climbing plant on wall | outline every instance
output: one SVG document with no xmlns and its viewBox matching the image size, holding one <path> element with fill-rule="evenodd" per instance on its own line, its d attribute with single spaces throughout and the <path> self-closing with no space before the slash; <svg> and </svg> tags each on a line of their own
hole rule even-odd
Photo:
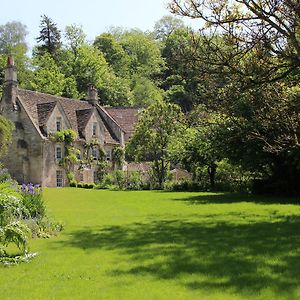
<svg viewBox="0 0 300 300">
<path fill-rule="evenodd" d="M 78 163 L 79 162 L 78 155 L 80 154 L 80 150 L 75 148 L 74 143 L 77 137 L 77 135 L 75 131 L 71 129 L 64 129 L 66 130 L 59 131 L 55 133 L 51 134 L 51 138 L 57 142 L 65 143 L 64 144 L 64 155 L 60 162 L 60 166 L 61 166 L 65 169 L 67 177 L 69 181 L 69 182 L 75 179 L 74 172 L 74 165 Z"/>
</svg>

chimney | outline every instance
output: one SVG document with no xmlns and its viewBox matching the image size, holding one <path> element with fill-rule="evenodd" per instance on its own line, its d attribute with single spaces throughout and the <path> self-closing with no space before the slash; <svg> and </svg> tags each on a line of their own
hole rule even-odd
<svg viewBox="0 0 300 300">
<path fill-rule="evenodd" d="M 8 56 L 7 60 L 7 64 L 5 70 L 5 74 L 3 92 L 3 96 L 4 100 L 7 104 L 12 105 L 13 110 L 17 110 L 16 100 L 17 92 L 17 69 L 14 64 L 14 61 L 12 56 Z"/>
<path fill-rule="evenodd" d="M 87 100 L 91 105 L 96 106 L 94 105 L 98 104 L 98 94 L 97 90 L 93 85 L 89 85 L 88 87 Z"/>
</svg>

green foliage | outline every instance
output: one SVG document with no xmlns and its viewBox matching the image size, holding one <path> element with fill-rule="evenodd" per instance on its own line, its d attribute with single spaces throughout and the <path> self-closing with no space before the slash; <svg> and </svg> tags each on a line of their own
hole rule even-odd
<svg viewBox="0 0 300 300">
<path fill-rule="evenodd" d="M 65 169 L 69 182 L 74 181 L 75 177 L 73 171 L 72 171 L 75 164 L 79 163 L 78 155 L 80 154 L 80 150 L 75 148 L 74 145 L 75 140 L 77 139 L 77 135 L 75 131 L 71 129 L 65 129 L 51 134 L 50 139 L 51 137 L 54 141 L 64 143 L 64 155 L 61 161 L 60 160 L 60 165 Z"/>
<path fill-rule="evenodd" d="M 166 15 L 156 22 L 154 28 L 154 32 L 153 32 L 155 39 L 161 40 L 163 41 L 167 38 L 176 30 L 182 28 L 184 28 L 184 22 L 180 19 L 170 15 Z"/>
<path fill-rule="evenodd" d="M 131 75 L 135 74 L 143 76 L 149 78 L 155 74 L 159 74 L 164 67 L 164 61 L 161 56 L 159 47 L 157 43 L 153 40 L 151 36 L 146 34 L 141 31 L 137 30 L 132 30 L 130 31 L 125 31 L 120 38 L 120 42 L 124 50 L 130 57 L 129 70 Z"/>
<path fill-rule="evenodd" d="M 35 65 L 35 69 L 33 75 L 34 75 L 29 83 L 29 88 L 33 90 L 51 94 L 56 95 L 62 95 L 66 85 L 65 76 L 57 65 L 55 61 L 51 55 L 47 52 L 43 54 L 35 56 L 33 59 L 33 64 Z"/>
<path fill-rule="evenodd" d="M 43 15 L 42 17 L 41 15 L 40 29 L 40 33 L 39 37 L 37 37 L 36 41 L 42 44 L 37 48 L 40 54 L 44 55 L 42 54 L 49 53 L 54 59 L 56 55 L 61 46 L 61 39 L 60 30 L 58 30 L 56 22 L 55 24 L 52 19 L 45 15 Z"/>
<path fill-rule="evenodd" d="M 121 44 L 113 34 L 109 33 L 103 33 L 95 38 L 94 45 L 97 48 L 102 52 L 106 60 L 117 76 L 126 77 L 129 73 L 129 69 L 130 57 L 128 53 L 127 54 Z"/>
<path fill-rule="evenodd" d="M 11 121 L 7 120 L 6 118 L 1 115 L 0 116 L 0 156 L 5 154 L 7 152 L 7 148 L 10 141 L 12 137 L 12 131 L 14 128 L 14 127 Z"/>
<path fill-rule="evenodd" d="M 116 146 L 118 147 L 114 147 L 112 151 L 112 157 L 113 163 L 114 163 L 116 168 L 122 168 L 122 167 L 124 163 L 125 155 L 124 148 L 120 146 Z"/>
<path fill-rule="evenodd" d="M 0 53 L 6 55 L 10 54 L 15 54 L 15 50 L 19 47 L 23 48 L 23 52 L 26 53 L 27 49 L 26 40 L 26 35 L 28 34 L 26 26 L 20 22 L 16 21 L 12 21 L 0 26 Z"/>
<path fill-rule="evenodd" d="M 75 180 L 71 180 L 69 184 L 70 187 L 77 187 L 77 182 Z"/>
<path fill-rule="evenodd" d="M 136 126 L 135 132 L 126 147 L 126 152 L 138 161 L 149 160 L 153 161 L 152 168 L 157 185 L 161 188 L 166 179 L 169 166 L 169 147 L 173 139 L 177 139 L 180 135 L 184 128 L 183 123 L 183 115 L 180 109 L 177 105 L 172 104 L 161 101 L 158 101 L 144 110 Z"/>
<path fill-rule="evenodd" d="M 16 245 L 23 255 L 28 250 L 28 246 L 27 241 L 29 237 L 30 231 L 28 227 L 23 223 L 21 221 L 24 214 L 27 213 L 26 210 L 22 204 L 20 194 L 13 188 L 9 182 L 0 183 L 0 249 L 0 253 L 5 256 L 7 255 L 5 249 L 8 245 L 12 243 Z"/>
<path fill-rule="evenodd" d="M 41 188 L 37 186 L 31 186 L 30 188 L 25 185 L 23 185 L 21 189 L 22 203 L 24 207 L 28 212 L 28 217 L 31 218 L 38 219 L 42 219 L 46 214 L 46 208 L 45 204 L 43 200 Z"/>
<path fill-rule="evenodd" d="M 65 37 L 67 41 L 67 47 L 69 47 L 73 51 L 75 58 L 76 58 L 78 51 L 78 49 L 86 43 L 86 35 L 80 25 L 73 24 L 65 27 Z"/>
</svg>

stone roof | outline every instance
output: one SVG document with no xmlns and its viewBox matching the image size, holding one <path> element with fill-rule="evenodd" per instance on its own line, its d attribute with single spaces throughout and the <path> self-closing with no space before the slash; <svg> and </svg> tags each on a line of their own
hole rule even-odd
<svg viewBox="0 0 300 300">
<path fill-rule="evenodd" d="M 94 109 L 89 108 L 89 109 L 76 110 L 77 124 L 79 133 L 80 135 L 85 128 L 92 114 L 93 110 Z"/>
<path fill-rule="evenodd" d="M 138 115 L 141 109 L 137 108 L 116 108 L 106 107 L 105 109 L 110 116 L 112 117 L 125 133 L 132 133 L 134 130 L 134 125 L 137 123 L 138 119 Z"/>
<path fill-rule="evenodd" d="M 19 100 L 24 106 L 30 117 L 38 129 L 39 128 L 44 125 L 45 125 L 55 106 L 56 106 L 58 102 L 61 106 L 70 124 L 72 129 L 77 133 L 80 138 L 81 135 L 81 131 L 86 125 L 91 115 L 94 108 L 91 104 L 86 101 L 76 100 L 52 95 L 23 89 L 18 89 L 17 94 Z M 118 142 L 114 136 L 110 132 L 106 127 L 104 131 L 105 135 L 105 143 L 118 144 Z"/>
<path fill-rule="evenodd" d="M 49 102 L 47 103 L 41 103 L 37 104 L 37 108 L 38 120 L 39 125 L 41 126 L 45 125 L 49 117 L 54 109 L 55 105 L 56 107 L 56 102 Z"/>
</svg>

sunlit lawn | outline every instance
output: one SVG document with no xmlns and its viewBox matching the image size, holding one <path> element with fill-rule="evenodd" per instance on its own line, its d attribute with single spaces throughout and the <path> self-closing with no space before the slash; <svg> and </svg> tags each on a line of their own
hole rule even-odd
<svg viewBox="0 0 300 300">
<path fill-rule="evenodd" d="M 0 267 L 0 299 L 251 299 L 300 299 L 300 205 L 280 204 L 284 199 L 264 203 L 262 198 L 203 193 L 121 192 L 74 189 L 65 189 L 45 189 L 44 194 L 50 213 L 58 220 L 65 222 L 65 229 L 58 237 L 40 240 L 32 240 L 30 244 L 31 251 L 38 252 L 39 256 L 29 263 L 9 268 Z"/>
</svg>

